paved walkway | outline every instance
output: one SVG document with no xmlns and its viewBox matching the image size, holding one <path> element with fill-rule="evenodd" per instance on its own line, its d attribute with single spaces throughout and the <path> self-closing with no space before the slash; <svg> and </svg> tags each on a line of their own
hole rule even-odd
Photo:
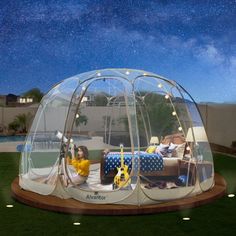
<svg viewBox="0 0 236 236">
<path fill-rule="evenodd" d="M 16 150 L 16 146 L 20 144 L 22 144 L 25 142 L 3 142 L 1 143 L 0 144 L 0 152 L 17 152 Z"/>
</svg>

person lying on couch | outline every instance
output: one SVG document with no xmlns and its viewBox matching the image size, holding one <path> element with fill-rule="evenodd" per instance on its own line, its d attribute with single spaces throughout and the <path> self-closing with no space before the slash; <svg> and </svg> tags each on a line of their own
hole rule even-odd
<svg viewBox="0 0 236 236">
<path fill-rule="evenodd" d="M 169 146 L 169 144 L 164 144 L 160 143 L 160 144 L 156 146 L 157 145 L 150 145 L 146 150 L 147 153 L 157 153 L 162 156 L 165 156 L 167 154 Z"/>
<path fill-rule="evenodd" d="M 157 153 L 162 156 L 163 156 L 159 148 L 160 147 L 155 145 L 151 145 L 146 149 L 145 153 L 146 152 L 150 154 L 153 153 Z"/>
</svg>

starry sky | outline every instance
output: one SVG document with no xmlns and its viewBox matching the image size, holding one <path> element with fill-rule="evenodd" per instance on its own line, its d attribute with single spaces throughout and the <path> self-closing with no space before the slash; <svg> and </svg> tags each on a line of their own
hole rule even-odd
<svg viewBox="0 0 236 236">
<path fill-rule="evenodd" d="M 128 68 L 141 69 L 156 73 L 179 83 L 190 93 L 197 102 L 236 103 L 236 0 L 180 0 L 161 0 L 122 0 L 71 0 L 67 1 L 19 0 L 9 1 L 1 0 L 0 5 L 0 94 L 6 94 L 11 93 L 20 94 L 34 87 L 40 88 L 43 92 L 47 92 L 53 85 L 66 78 L 87 71 L 105 68 Z"/>
</svg>

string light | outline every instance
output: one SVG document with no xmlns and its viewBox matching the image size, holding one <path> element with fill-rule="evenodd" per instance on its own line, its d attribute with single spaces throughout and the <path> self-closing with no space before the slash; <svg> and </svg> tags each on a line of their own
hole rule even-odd
<svg viewBox="0 0 236 236">
<path fill-rule="evenodd" d="M 169 99 L 170 96 L 167 94 L 165 95 L 165 99 Z"/>
<path fill-rule="evenodd" d="M 228 194 L 229 199 L 230 198 L 235 197 L 235 195 L 233 194 Z"/>
<path fill-rule="evenodd" d="M 178 130 L 181 131 L 182 131 L 182 127 L 179 127 Z"/>
<path fill-rule="evenodd" d="M 7 208 L 12 208 L 14 206 L 11 204 L 6 205 Z"/>
<path fill-rule="evenodd" d="M 147 76 L 147 74 L 145 73 L 143 73 L 143 76 Z"/>
<path fill-rule="evenodd" d="M 128 75 L 131 73 L 128 71 L 125 72 L 127 76 Z"/>
<path fill-rule="evenodd" d="M 170 97 L 171 96 L 167 93 L 165 96 L 165 99 L 169 99 Z M 159 88 L 162 88 L 163 86 L 160 82 L 158 85 Z M 177 115 L 175 111 L 173 111 L 172 114 L 173 116 L 177 116 Z M 177 128 L 179 129 L 177 130 L 182 131 L 183 130 L 181 126 Z M 180 123 L 179 119 L 178 118 L 178 116 L 177 118 L 179 122 Z M 172 105 L 173 105 L 173 104 L 172 103 Z"/>
<path fill-rule="evenodd" d="M 188 151 L 190 151 L 191 150 L 189 146 L 187 146 L 186 149 Z"/>
<path fill-rule="evenodd" d="M 79 114 L 76 114 L 76 118 L 78 119 L 79 118 Z"/>
<path fill-rule="evenodd" d="M 101 76 L 101 73 L 99 72 L 98 71 L 97 76 Z"/>
<path fill-rule="evenodd" d="M 188 217 L 184 217 L 183 220 L 185 221 L 189 221 L 191 219 Z"/>
</svg>

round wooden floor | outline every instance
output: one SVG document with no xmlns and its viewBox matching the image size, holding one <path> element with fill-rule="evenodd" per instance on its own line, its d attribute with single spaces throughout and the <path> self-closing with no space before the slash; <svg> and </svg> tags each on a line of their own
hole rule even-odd
<svg viewBox="0 0 236 236">
<path fill-rule="evenodd" d="M 38 208 L 59 212 L 74 214 L 99 215 L 129 215 L 148 214 L 152 214 L 162 212 L 173 211 L 190 208 L 196 207 L 205 204 L 209 203 L 225 195 L 226 191 L 226 183 L 223 177 L 218 174 L 215 174 L 215 186 L 210 190 L 194 197 L 191 197 L 163 203 L 154 205 L 135 206 L 131 205 L 122 205 L 108 204 L 104 205 L 96 204 L 83 203 L 73 199 L 63 199 L 53 196 L 46 196 L 35 193 L 21 189 L 19 185 L 19 181 L 18 177 L 13 181 L 11 186 L 12 194 L 13 198 L 25 204 Z"/>
</svg>

